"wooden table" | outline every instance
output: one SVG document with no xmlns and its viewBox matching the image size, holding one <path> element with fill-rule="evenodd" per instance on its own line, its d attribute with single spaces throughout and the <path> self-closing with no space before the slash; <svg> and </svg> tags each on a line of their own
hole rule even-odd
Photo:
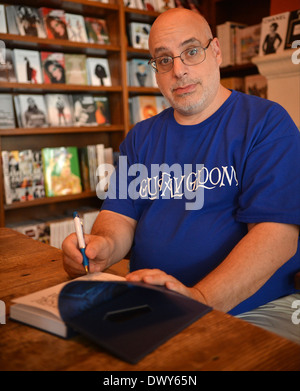
<svg viewBox="0 0 300 391">
<path fill-rule="evenodd" d="M 47 371 L 66 370 L 113 371 L 161 371 L 250 370 L 300 370 L 300 346 L 285 339 L 226 314 L 213 310 L 162 345 L 135 365 L 121 361 L 80 336 L 67 340 L 62 339 L 31 327 L 7 319 L 5 325 L 1 325 L 0 352 L 0 370 L 13 371 L 43 370 Z M 64 282 L 68 278 L 62 266 L 62 251 L 36 241 L 7 228 L 0 228 L 0 299 L 6 303 L 6 310 L 8 315 L 11 299 Z M 116 267 L 110 270 L 114 273 L 125 274 L 127 266 L 125 261 Z"/>
</svg>

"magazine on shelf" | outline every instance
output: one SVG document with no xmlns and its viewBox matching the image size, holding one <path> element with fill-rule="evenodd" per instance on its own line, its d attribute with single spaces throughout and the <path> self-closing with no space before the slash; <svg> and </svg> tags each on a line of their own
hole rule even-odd
<svg viewBox="0 0 300 391">
<path fill-rule="evenodd" d="M 132 22 L 130 23 L 129 24 L 129 36 L 131 44 L 132 47 L 142 49 L 148 49 L 148 42 L 151 25 L 149 24 L 136 22 Z"/>
<path fill-rule="evenodd" d="M 92 95 L 86 94 L 73 94 L 72 97 L 73 106 L 74 126 L 97 126 L 96 115 L 96 106 Z"/>
<path fill-rule="evenodd" d="M 7 32 L 7 27 L 5 13 L 5 6 L 1 4 L 0 7 L 0 33 L 7 33 L 8 31 Z"/>
<path fill-rule="evenodd" d="M 260 42 L 259 55 L 265 55 L 277 53 L 284 51 L 289 20 L 290 12 L 282 13 L 266 17 L 262 19 L 261 30 L 261 37 Z"/>
<path fill-rule="evenodd" d="M 67 25 L 65 15 L 65 11 L 60 9 L 54 9 L 45 7 L 41 7 L 39 10 L 40 14 L 43 19 L 46 32 L 48 38 L 53 39 L 61 39 L 68 40 Z"/>
<path fill-rule="evenodd" d="M 86 64 L 86 55 L 82 54 L 65 54 L 65 66 L 66 82 L 67 84 L 82 85 L 87 85 L 88 83 Z"/>
<path fill-rule="evenodd" d="M 92 43 L 103 44 L 110 44 L 110 40 L 107 25 L 106 20 L 97 18 L 90 17 L 86 17 L 84 18 L 86 27 L 88 42 Z"/>
<path fill-rule="evenodd" d="M 67 25 L 68 37 L 70 41 L 83 42 L 88 42 L 84 18 L 82 15 L 67 13 L 65 13 L 65 17 Z"/>
<path fill-rule="evenodd" d="M 0 94 L 0 129 L 9 128 L 13 129 L 16 126 L 14 112 L 13 103 L 13 99 L 11 94 Z"/>
<path fill-rule="evenodd" d="M 14 100 L 16 111 L 18 123 L 19 127 L 29 128 L 38 127 L 48 127 L 47 109 L 43 95 L 24 94 L 14 95 Z"/>
<path fill-rule="evenodd" d="M 62 83 L 62 84 L 66 83 L 65 70 L 65 64 L 64 53 L 56 52 L 46 52 L 42 51 L 40 54 L 41 58 L 41 63 L 43 75 L 44 83 L 47 84 L 53 84 Z"/>
<path fill-rule="evenodd" d="M 128 62 L 129 70 L 129 82 L 130 86 L 147 87 L 155 87 L 157 83 L 154 83 L 155 76 L 151 66 L 148 64 L 148 60 L 144 59 L 132 59 Z"/>
<path fill-rule="evenodd" d="M 50 126 L 56 126 L 61 127 L 68 126 L 72 126 L 73 124 L 72 105 L 69 96 L 65 94 L 46 94 L 45 97 L 48 113 L 48 118 Z"/>
<path fill-rule="evenodd" d="M 112 85 L 110 72 L 108 60 L 104 58 L 99 58 L 89 57 L 86 62 L 88 77 L 88 81 L 89 85 L 96 86 L 110 86 Z"/>
<path fill-rule="evenodd" d="M 13 55 L 12 50 L 7 48 L 6 50 L 5 48 L 5 57 L 4 61 L 0 62 L 0 82 L 6 82 L 4 81 L 11 82 L 17 82 L 13 61 Z"/>
<path fill-rule="evenodd" d="M 23 36 L 32 36 L 42 38 L 46 38 L 46 32 L 44 26 L 43 19 L 40 14 L 37 8 L 27 6 L 23 5 L 14 5 L 15 10 L 14 15 L 19 34 Z"/>
<path fill-rule="evenodd" d="M 104 96 L 93 96 L 96 107 L 96 113 L 95 111 L 96 121 L 98 125 L 110 125 L 111 123 L 111 118 L 110 113 L 109 102 L 108 97 Z"/>
<path fill-rule="evenodd" d="M 21 83 L 26 83 L 39 84 L 43 83 L 42 71 L 41 67 L 40 56 L 40 52 L 32 50 L 14 49 L 13 52 L 13 56 L 14 66 L 18 82 Z"/>
<path fill-rule="evenodd" d="M 71 147 L 43 148 L 42 153 L 46 195 L 49 197 L 81 193 L 82 189 L 81 185 L 80 172 L 77 147 Z"/>
<path fill-rule="evenodd" d="M 261 30 L 261 24 L 256 24 L 258 25 L 249 26 L 241 29 L 237 29 L 236 34 L 236 64 L 245 64 L 250 63 L 252 58 L 258 55 L 259 51 L 260 40 Z"/>
<path fill-rule="evenodd" d="M 300 9 L 291 12 L 290 15 L 288 24 L 287 37 L 286 35 L 285 49 L 288 49 L 292 47 L 292 43 L 295 41 L 299 41 L 300 39 Z"/>
</svg>

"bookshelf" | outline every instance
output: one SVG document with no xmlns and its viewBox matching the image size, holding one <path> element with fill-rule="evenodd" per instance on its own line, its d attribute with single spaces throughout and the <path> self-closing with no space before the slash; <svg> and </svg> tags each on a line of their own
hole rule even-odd
<svg viewBox="0 0 300 391">
<path fill-rule="evenodd" d="M 124 6 L 123 0 L 110 0 L 109 4 L 90 0 L 64 0 L 60 3 L 56 0 L 24 0 L 22 4 L 37 8 L 46 7 L 65 10 L 66 12 L 105 19 L 109 30 L 110 44 L 101 44 L 74 42 L 67 40 L 59 40 L 9 34 L 0 34 L 0 40 L 4 41 L 8 48 L 15 48 L 68 53 L 73 54 L 85 54 L 92 57 L 103 57 L 108 58 L 112 82 L 112 86 L 90 86 L 59 84 L 35 84 L 0 82 L 0 93 L 16 94 L 21 93 L 39 94 L 52 93 L 72 93 L 87 92 L 93 94 L 103 93 L 108 97 L 112 122 L 110 126 L 84 127 L 60 127 L 0 129 L 0 151 L 5 150 L 66 146 L 72 145 L 77 147 L 100 143 L 112 147 L 114 151 L 118 151 L 120 143 L 131 128 L 128 102 L 130 98 L 139 95 L 160 95 L 159 89 L 154 87 L 133 87 L 128 85 L 127 72 L 127 61 L 133 58 L 150 58 L 148 50 L 131 47 L 128 38 L 128 23 L 133 22 L 152 23 L 159 14 L 158 12 L 129 8 Z M 6 225 L 37 217 L 50 218 L 54 215 L 63 213 L 67 209 L 78 208 L 82 205 L 87 205 L 99 208 L 101 203 L 94 192 L 84 192 L 74 195 L 51 197 L 24 202 L 18 202 L 8 205 L 4 204 L 4 187 L 2 174 L 0 175 L 0 186 L 2 197 L 0 204 L 0 226 Z M 270 9 L 270 0 L 254 0 L 248 6 L 238 0 L 199 0 L 198 4 L 201 11 L 207 19 L 215 35 L 216 26 L 228 20 L 233 20 L 251 25 L 260 22 L 263 17 L 269 15 Z M 241 76 L 258 73 L 257 68 L 253 63 L 239 66 L 232 66 L 221 70 L 222 77 Z M 15 5 L 21 3 L 16 0 L 6 0 L 5 4 Z M 2 163 L 0 158 L 0 172 L 2 173 Z"/>
</svg>

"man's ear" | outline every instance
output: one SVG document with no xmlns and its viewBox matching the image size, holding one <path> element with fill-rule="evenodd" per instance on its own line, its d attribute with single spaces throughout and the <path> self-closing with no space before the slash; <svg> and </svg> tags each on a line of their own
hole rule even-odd
<svg viewBox="0 0 300 391">
<path fill-rule="evenodd" d="M 215 57 L 218 64 L 219 65 L 221 65 L 222 61 L 222 54 L 219 41 L 218 38 L 215 37 L 211 43 L 212 50 L 214 57 Z"/>
</svg>

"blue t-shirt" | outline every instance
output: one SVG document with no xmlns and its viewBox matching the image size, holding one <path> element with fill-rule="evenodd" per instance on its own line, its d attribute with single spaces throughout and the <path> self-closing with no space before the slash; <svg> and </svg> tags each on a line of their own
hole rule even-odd
<svg viewBox="0 0 300 391">
<path fill-rule="evenodd" d="M 131 271 L 143 268 L 158 268 L 175 277 L 187 286 L 192 286 L 221 263 L 233 248 L 247 232 L 247 223 L 272 222 L 300 224 L 300 133 L 286 111 L 276 103 L 256 97 L 232 91 L 231 95 L 213 115 L 198 125 L 180 125 L 175 121 L 173 108 L 169 108 L 157 115 L 139 123 L 130 131 L 120 147 L 123 161 L 116 173 L 102 208 L 123 214 L 137 220 L 137 225 L 130 262 Z M 235 314 L 250 310 L 269 301 L 294 292 L 293 279 L 295 273 L 300 270 L 300 250 L 297 254 L 277 271 L 258 292 L 229 312 Z"/>
</svg>

